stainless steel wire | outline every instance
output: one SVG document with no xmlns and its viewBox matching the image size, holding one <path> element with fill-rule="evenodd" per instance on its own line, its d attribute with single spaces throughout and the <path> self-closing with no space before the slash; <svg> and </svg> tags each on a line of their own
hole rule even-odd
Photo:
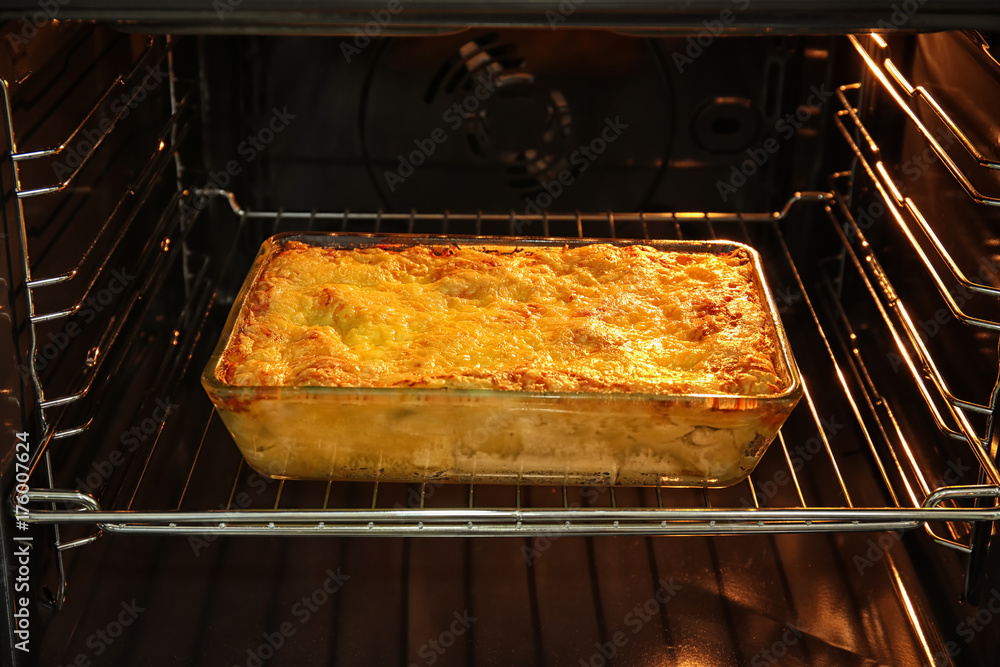
<svg viewBox="0 0 1000 667">
<path fill-rule="evenodd" d="M 719 492 L 704 490 L 699 504 L 684 503 L 679 491 L 655 488 L 656 507 L 622 506 L 617 496 L 608 496 L 609 507 L 582 507 L 569 502 L 567 487 L 562 487 L 560 507 L 525 506 L 521 485 L 515 485 L 513 507 L 476 507 L 475 483 L 468 485 L 468 505 L 457 507 L 434 507 L 426 483 L 419 486 L 419 504 L 415 507 L 379 507 L 380 494 L 393 483 L 382 481 L 373 486 L 369 507 L 329 507 L 332 484 L 326 484 L 323 507 L 278 508 L 293 482 L 282 482 L 272 505 L 263 509 L 233 508 L 244 465 L 241 458 L 231 479 L 224 510 L 182 509 L 211 434 L 212 411 L 201 433 L 178 500 L 165 504 L 170 510 L 136 508 L 130 501 L 126 512 L 105 509 L 94 499 L 72 491 L 34 490 L 28 495 L 32 501 L 61 503 L 62 510 L 33 509 L 28 520 L 38 523 L 96 523 L 105 532 L 203 534 L 472 536 L 566 534 L 589 535 L 642 534 L 730 535 L 751 532 L 771 533 L 894 530 L 912 529 L 930 521 L 990 521 L 1000 518 L 998 507 L 971 507 L 942 501 L 1000 497 L 1000 487 L 988 485 L 950 489 L 947 493 L 909 494 L 904 498 L 893 494 L 895 507 L 856 506 L 846 477 L 841 471 L 835 446 L 822 436 L 824 456 L 845 501 L 844 506 L 809 506 L 785 434 L 779 435 L 780 459 L 793 483 L 795 503 L 781 507 L 765 507 L 753 482 L 748 482 L 753 505 L 736 507 L 713 500 Z M 759 215 L 666 213 L 549 215 L 524 218 L 526 223 L 572 222 L 603 222 L 611 235 L 611 224 L 636 223 L 646 231 L 651 223 L 672 223 L 679 235 L 681 225 L 704 225 L 714 235 L 713 223 L 766 222 L 778 239 L 784 259 L 793 275 L 798 276 L 793 257 L 782 239 L 779 223 L 794 206 L 819 205 L 830 214 L 834 195 L 826 192 L 800 193 L 781 211 Z M 357 221 L 444 222 L 444 215 L 420 214 L 289 212 L 262 213 L 239 210 L 241 219 L 253 219 L 342 222 Z M 823 322 L 809 301 L 815 333 L 822 338 L 856 420 L 871 401 L 858 402 L 851 393 Z M 447 214 L 452 230 L 458 225 L 476 226 L 484 221 L 517 221 L 517 215 Z M 886 463 L 859 418 L 885 484 L 891 489 L 889 468 L 907 477 L 898 455 Z M 817 434 L 825 433 L 819 411 L 810 398 L 803 407 Z M 802 294 L 809 294 L 809 286 L 797 278 Z M 665 496 L 679 500 L 676 505 L 664 505 Z M 217 191 L 216 195 L 235 203 L 230 194 Z"/>
</svg>

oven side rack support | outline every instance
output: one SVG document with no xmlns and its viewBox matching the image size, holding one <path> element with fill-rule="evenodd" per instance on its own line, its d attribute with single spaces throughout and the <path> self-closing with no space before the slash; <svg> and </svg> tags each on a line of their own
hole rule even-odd
<svg viewBox="0 0 1000 667">
<path fill-rule="evenodd" d="M 304 536 L 333 535 L 410 536 L 621 535 L 734 535 L 751 533 L 907 531 L 933 521 L 991 522 L 1000 520 L 1000 508 L 955 508 L 939 506 L 945 500 L 973 500 L 979 498 L 1000 498 L 1000 486 L 943 487 L 928 497 L 920 508 L 627 508 L 581 508 L 565 505 L 560 508 L 421 508 L 347 510 L 343 509 L 287 509 L 194 512 L 104 511 L 94 497 L 77 491 L 37 490 L 27 492 L 29 502 L 62 505 L 65 509 L 31 509 L 19 517 L 26 522 L 41 524 L 95 524 L 108 533 L 130 533 L 192 535 L 275 535 Z"/>
</svg>

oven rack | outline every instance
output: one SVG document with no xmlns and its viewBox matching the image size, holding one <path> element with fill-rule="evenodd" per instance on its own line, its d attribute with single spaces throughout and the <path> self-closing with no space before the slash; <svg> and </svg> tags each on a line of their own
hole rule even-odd
<svg viewBox="0 0 1000 667">
<path fill-rule="evenodd" d="M 881 66 L 856 36 L 848 35 L 850 41 L 863 60 L 869 71 L 925 139 L 930 147 L 966 193 L 976 203 L 989 206 L 1000 206 L 1000 196 L 983 193 L 972 181 L 969 176 L 955 161 L 905 100 L 904 95 L 913 99 L 923 99 L 948 131 L 976 162 L 976 166 L 988 169 L 1000 169 L 1000 162 L 987 158 L 981 150 L 973 144 L 968 135 L 947 113 L 931 93 L 922 86 L 911 84 L 888 55 L 888 43 L 879 35 L 873 33 L 869 40 L 883 56 Z"/>
<path fill-rule="evenodd" d="M 952 414 L 959 426 L 959 432 L 943 423 L 933 404 L 928 404 L 940 429 L 951 437 L 977 442 L 984 447 L 988 444 L 986 436 L 975 435 L 964 413 L 968 411 L 988 416 L 987 420 L 992 420 L 996 407 L 958 398 L 949 387 L 937 365 L 931 357 L 912 318 L 896 297 L 890 281 L 876 262 L 868 261 L 878 272 L 877 282 L 886 287 L 884 291 L 890 304 L 899 314 L 900 328 L 913 347 L 921 369 L 931 380 L 944 401 L 957 412 Z M 858 163 L 874 184 L 892 218 L 904 233 L 936 287 L 938 293 L 956 319 L 964 324 L 992 331 L 1000 331 L 1000 323 L 972 316 L 964 312 L 955 301 L 940 275 L 930 261 L 908 225 L 904 211 L 897 206 L 898 202 L 888 191 L 892 188 L 891 181 L 887 188 L 882 179 L 885 170 L 874 169 L 865 157 L 860 147 L 841 120 L 843 113 L 853 115 L 853 111 L 841 110 L 835 119 L 835 124 L 855 154 Z M 837 200 L 842 214 L 851 227 L 851 237 L 862 243 L 866 243 L 863 232 L 841 196 Z M 841 231 L 840 236 L 846 248 L 851 246 L 847 238 Z M 919 217 L 919 211 L 914 206 L 907 208 Z M 845 173 L 840 175 L 842 180 L 850 175 Z M 893 335 L 898 337 L 898 331 L 893 327 Z M 930 396 L 926 391 L 922 391 L 923 396 Z"/>
<path fill-rule="evenodd" d="M 950 437 L 967 442 L 982 463 L 986 464 L 998 457 L 994 442 L 995 416 L 1000 392 L 995 385 L 988 404 L 960 399 L 952 392 L 927 348 L 913 317 L 896 295 L 890 279 L 870 250 L 864 233 L 850 211 L 843 194 L 836 198 L 838 209 L 846 225 L 843 230 L 835 223 L 834 228 L 859 273 L 865 273 L 857 256 L 861 254 L 872 275 L 865 279 L 867 288 L 877 304 L 880 316 L 890 331 L 903 355 L 910 374 L 919 388 L 919 401 L 926 405 L 937 428 Z M 917 236 L 930 240 L 951 279 L 978 297 L 996 298 L 996 290 L 969 281 L 945 248 L 913 200 L 901 195 L 882 162 L 879 147 L 860 119 L 857 108 L 847 100 L 847 94 L 860 88 L 856 84 L 840 87 L 836 93 L 842 107 L 834 116 L 834 124 L 855 157 L 855 170 L 869 178 L 889 215 L 885 218 L 893 221 L 903 233 L 904 245 L 908 245 L 919 260 L 918 270 L 928 275 L 934 284 L 937 294 L 957 321 L 992 333 L 997 330 L 996 320 L 971 317 L 956 303 L 941 274 L 927 254 Z M 912 498 L 914 491 L 928 493 L 929 486 L 916 465 L 915 489 L 907 484 L 906 491 Z M 969 544 L 988 543 L 989 526 L 981 526 L 969 538 Z M 969 420 L 970 413 L 986 420 L 983 435 L 976 434 Z M 947 424 L 934 398 L 935 393 L 943 403 L 943 410 L 958 429 Z M 956 542 L 951 538 L 932 533 L 934 540 L 943 543 Z M 907 340 L 912 357 L 905 353 L 901 340 Z M 840 180 L 850 179 L 852 173 L 839 174 Z M 873 284 L 878 285 L 883 299 L 876 294 Z M 980 471 L 980 481 L 985 480 L 986 468 Z M 858 247 L 856 255 L 848 235 Z M 893 325 L 889 310 L 898 323 Z M 831 181 L 831 188 L 838 190 L 837 184 Z M 913 224 L 920 229 L 914 234 Z M 851 128 L 844 123 L 849 118 Z"/>
<path fill-rule="evenodd" d="M 165 46 L 158 40 L 149 38 L 131 70 L 114 78 L 97 101 L 65 139 L 53 147 L 34 150 L 14 150 L 9 157 L 16 164 L 46 158 L 56 158 L 68 151 L 87 127 L 97 124 L 96 118 L 101 110 L 111 107 L 109 103 L 115 93 L 139 81 L 148 68 L 160 65 L 172 50 L 173 42 L 168 42 Z M 126 116 L 142 89 L 138 86 L 133 88 L 129 96 L 122 98 L 122 103 L 109 119 L 102 119 L 103 129 L 97 126 L 98 133 L 94 139 L 87 137 L 90 148 L 84 151 L 77 164 L 65 178 L 52 184 L 24 188 L 19 179 L 15 187 L 15 194 L 20 199 L 28 198 L 62 191 L 69 187 L 121 120 Z M 8 95 L 7 104 L 7 118 L 13 118 Z"/>
<path fill-rule="evenodd" d="M 786 278 L 808 308 L 807 323 L 816 331 L 811 349 L 825 349 L 839 393 L 879 474 L 890 506 L 872 499 L 856 503 L 842 470 L 844 456 L 825 433 L 817 398 L 808 390 L 797 412 L 805 416 L 806 435 L 818 435 L 828 482 L 836 480 L 834 497 L 807 501 L 807 485 L 799 481 L 794 451 L 806 437 L 787 426 L 772 447 L 784 455 L 769 458 L 785 465 L 781 478 L 795 482 L 773 499 L 766 491 L 768 479 L 752 476 L 735 504 L 727 491 L 609 489 L 606 508 L 574 506 L 566 486 L 560 490 L 561 501 L 548 509 L 521 501 L 537 493 L 513 484 L 511 497 L 490 508 L 475 504 L 477 486 L 468 486 L 468 501 L 452 507 L 426 507 L 427 485 L 419 487 L 420 507 L 382 508 L 378 502 L 406 485 L 382 483 L 363 493 L 354 485 L 327 485 L 322 501 L 300 507 L 281 506 L 300 482 L 280 482 L 271 506 L 231 510 L 247 473 L 240 459 L 233 462 L 233 469 L 212 472 L 228 482 L 217 503 L 193 504 L 188 488 L 204 466 L 203 448 L 221 445 L 234 449 L 207 399 L 194 386 L 189 401 L 205 410 L 200 417 L 177 416 L 200 426 L 195 434 L 178 440 L 197 443 L 177 504 L 158 498 L 142 501 L 162 452 L 176 443 L 163 427 L 135 473 L 113 493 L 90 495 L 75 489 L 37 488 L 28 492 L 32 507 L 28 521 L 53 524 L 94 524 L 109 532 L 213 534 L 510 534 L 519 530 L 556 533 L 617 534 L 628 531 L 650 534 L 733 534 L 743 532 L 803 532 L 908 529 L 924 524 L 934 540 L 963 551 L 971 551 L 969 532 L 962 522 L 996 520 L 1000 476 L 964 411 L 992 417 L 995 408 L 953 396 L 883 275 L 873 276 L 867 284 L 875 303 L 884 298 L 900 321 L 883 318 L 936 427 L 969 447 L 982 468 L 980 485 L 949 486 L 932 482 L 905 439 L 893 437 L 900 429 L 879 390 L 871 381 L 866 358 L 853 347 L 854 328 L 839 308 L 837 278 L 824 273 L 819 285 L 806 285 L 783 238 L 782 223 L 821 211 L 838 231 L 844 223 L 859 231 L 836 185 L 846 174 L 835 175 L 830 192 L 795 193 L 779 211 L 759 213 L 673 212 L 557 215 L 384 213 L 252 211 L 241 208 L 230 193 L 211 189 L 183 195 L 226 200 L 241 229 L 261 226 L 276 234 L 284 226 L 346 230 L 361 225 L 368 231 L 423 231 L 518 235 L 618 236 L 621 232 L 641 238 L 716 235 L 716 225 L 746 241 L 761 231 L 772 238 L 772 263 L 785 265 Z M 878 149 L 845 96 L 860 87 L 852 84 L 837 91 L 844 109 L 834 120 L 862 162 L 866 161 L 842 120 L 847 115 L 878 156 Z M 161 134 L 160 155 L 175 157 L 181 138 L 176 130 L 191 102 L 173 97 L 172 114 Z M 36 453 L 48 456 L 52 441 L 81 435 L 94 418 L 77 427 L 50 429 Z M 212 338 L 208 315 L 223 307 L 210 296 L 198 330 L 187 337 L 203 342 Z M 877 164 L 872 179 L 886 178 L 882 195 L 922 219 L 917 209 L 907 207 Z M 335 487 L 353 488 L 365 501 L 328 505 Z M 29 290 L 66 282 L 78 274 L 74 271 L 29 281 Z M 169 58 L 172 42 L 156 51 L 151 40 L 126 82 L 147 58 Z M 86 392 L 46 400 L 38 383 L 41 410 L 78 401 Z M 177 214 L 173 204 L 163 219 L 186 230 L 195 223 Z M 51 193 L 46 187 L 19 189 L 17 201 Z M 133 218 L 120 224 L 106 220 L 99 233 L 122 233 Z M 14 164 L 50 154 L 57 149 L 20 153 Z M 31 324 L 72 313 L 70 309 L 32 317 Z M 92 541 L 93 535 L 60 544 L 63 549 Z M 949 424 L 932 397 L 935 392 L 943 397 Z M 856 260 L 848 266 L 864 276 L 872 254 L 864 266 Z M 932 264 L 924 262 L 939 287 L 943 281 Z M 915 252 L 927 259 L 912 233 L 907 233 Z M 178 365 L 191 370 L 195 350 Z M 944 522 L 945 535 L 927 522 Z M 26 271 L 30 271 L 26 244 L 22 244 Z M 124 82 L 115 80 L 101 100 Z M 993 288 L 980 285 L 980 292 L 993 297 Z M 951 260 L 940 242 L 934 250 Z M 870 69 L 881 70 L 862 52 Z M 116 209 L 128 210 L 124 196 Z M 94 110 L 79 125 L 87 124 Z"/>
<path fill-rule="evenodd" d="M 887 86 L 889 79 L 895 82 L 910 99 L 922 100 L 948 131 L 959 143 L 979 166 L 990 169 L 1000 169 L 1000 160 L 987 156 L 985 151 L 970 139 L 967 132 L 947 113 L 931 91 L 922 85 L 914 85 L 905 77 L 892 59 L 889 44 L 878 33 L 872 33 L 871 40 L 879 49 L 880 53 L 886 55 L 882 59 L 882 67 L 878 68 L 878 73 L 885 73 L 889 75 L 887 79 L 879 81 Z M 997 68 L 1000 72 L 1000 64 L 992 57 L 987 46 L 979 43 L 979 50 L 983 60 L 989 60 L 988 67 Z M 924 131 L 926 127 L 917 125 L 927 139 L 933 138 Z M 901 95 L 896 102 L 906 105 Z M 974 37 L 966 36 L 970 40 L 975 41 Z M 914 120 L 916 116 L 908 114 Z"/>
<path fill-rule="evenodd" d="M 860 92 L 860 83 L 838 87 L 837 98 L 843 108 L 835 113 L 834 120 L 838 130 L 847 140 L 850 147 L 877 184 L 881 195 L 887 201 L 894 218 L 927 270 L 952 313 L 961 321 L 993 330 L 1000 330 L 1000 320 L 970 317 L 958 306 L 931 262 L 930 256 L 918 240 L 906 218 L 910 217 L 922 238 L 931 244 L 933 251 L 957 285 L 977 294 L 1000 297 L 1000 288 L 980 283 L 970 278 L 948 251 L 941 239 L 913 199 L 904 195 L 888 172 L 879 147 L 860 120 L 856 103 L 848 101 L 847 93 Z M 862 56 L 869 69 L 954 178 L 977 204 L 1000 205 L 1000 198 L 986 197 L 979 192 L 929 129 L 917 116 L 890 81 L 895 80 L 909 96 L 924 99 L 947 130 L 983 168 L 1000 169 L 1000 161 L 988 159 L 970 140 L 967 133 L 948 115 L 931 93 L 922 86 L 914 86 L 908 82 L 889 57 L 883 58 L 884 70 L 853 35 L 850 40 Z M 879 35 L 872 35 L 870 40 L 882 50 L 888 51 L 888 44 Z M 859 136 L 856 142 L 844 124 L 844 118 L 848 118 Z M 862 154 L 866 150 L 872 155 L 871 162 Z M 896 209 L 903 209 L 909 216 L 904 216 Z"/>
<path fill-rule="evenodd" d="M 985 439 L 976 434 L 965 412 L 968 404 L 953 397 L 934 360 L 927 352 L 902 301 L 896 294 L 889 279 L 849 210 L 841 193 L 835 189 L 835 200 L 840 217 L 828 208 L 827 213 L 832 227 L 845 249 L 845 260 L 861 279 L 896 347 L 937 429 L 947 436 L 966 443 L 981 465 L 980 479 L 997 480 L 997 469 Z M 859 382 L 863 377 L 869 391 L 864 399 L 873 412 L 880 403 L 888 421 L 896 428 L 900 451 L 911 463 L 912 479 L 903 478 L 903 491 L 913 504 L 917 502 L 920 494 L 926 496 L 935 492 L 920 464 L 916 462 L 911 446 L 899 430 L 889 404 L 885 402 L 870 381 L 865 362 L 855 343 L 858 339 L 857 329 L 850 321 L 836 293 L 835 281 L 827 272 L 821 278 L 822 291 L 843 328 L 839 341 Z M 947 424 L 934 399 L 935 392 L 945 404 L 946 411 L 958 426 L 958 431 Z M 928 531 L 936 541 L 965 550 L 963 546 L 934 532 L 928 526 Z M 898 499 L 889 479 L 882 476 L 894 498 Z M 836 187 L 837 177 L 846 178 L 847 173 L 834 175 L 830 183 Z M 894 463 L 898 464 L 897 449 L 890 451 Z M 876 427 L 886 437 L 885 425 L 880 423 Z M 991 429 L 992 417 L 991 413 L 987 419 L 987 432 Z M 848 239 L 848 229 L 854 242 Z M 933 389 L 927 387 L 929 379 Z M 954 534 L 954 526 L 948 527 Z"/>
<path fill-rule="evenodd" d="M 258 212 L 241 209 L 230 193 L 213 190 L 198 195 L 226 198 L 242 229 L 259 222 L 271 234 L 288 227 L 329 230 L 424 231 L 427 225 L 450 232 L 550 235 L 559 229 L 606 225 L 607 236 L 674 237 L 733 235 L 746 242 L 759 232 L 770 238 L 767 267 L 783 263 L 806 308 L 799 313 L 810 326 L 809 350 L 824 349 L 825 355 L 799 355 L 800 361 L 825 365 L 825 372 L 839 380 L 834 390 L 814 384 L 805 366 L 804 400 L 764 460 L 745 485 L 719 490 L 607 487 L 595 491 L 601 503 L 572 502 L 579 488 L 462 485 L 442 491 L 432 484 L 268 482 L 269 492 L 243 501 L 252 474 L 238 456 L 220 459 L 219 448 L 236 455 L 236 449 L 197 382 L 197 350 L 192 349 L 185 362 L 189 383 L 175 424 L 196 438 L 197 445 L 162 428 L 131 479 L 110 501 L 75 490 L 33 488 L 27 493 L 31 511 L 22 519 L 36 524 L 88 524 L 110 533 L 206 535 L 333 535 L 460 536 L 657 534 L 670 535 L 909 530 L 924 525 L 935 541 L 969 553 L 967 523 L 1000 520 L 1000 476 L 988 456 L 981 463 L 987 483 L 931 486 L 925 480 L 933 471 L 921 470 L 908 442 L 899 443 L 885 435 L 896 432 L 879 389 L 863 381 L 871 377 L 862 354 L 844 355 L 852 346 L 842 329 L 824 322 L 830 301 L 805 284 L 782 235 L 782 222 L 817 208 L 838 228 L 837 191 L 796 193 L 779 212 L 757 214 L 705 213 L 623 213 L 560 215 L 418 214 L 295 212 Z M 851 485 L 859 458 L 874 462 L 889 504 L 860 498 Z M 170 499 L 158 494 L 154 472 L 177 450 L 185 451 L 184 483 Z M 837 439 L 823 421 L 834 401 L 856 421 L 850 425 L 862 437 Z M 802 460 L 807 434 L 819 443 L 814 457 Z M 95 534 L 60 545 L 66 549 L 97 539 Z M 194 335 L 204 345 L 215 343 L 210 330 Z M 944 522 L 948 535 L 930 527 L 930 523 Z M 978 442 L 971 446 L 977 458 L 982 458 Z M 391 505 L 393 498 L 410 501 Z"/>
<path fill-rule="evenodd" d="M 145 267 L 146 279 L 116 315 L 99 348 L 91 351 L 94 360 L 85 370 L 86 379 L 82 387 L 63 391 L 54 396 L 47 393 L 35 363 L 39 337 L 35 331 L 37 323 L 68 319 L 81 309 L 110 271 L 109 260 L 149 199 L 157 184 L 163 182 L 169 167 L 176 164 L 175 155 L 188 133 L 193 103 L 190 93 L 179 100 L 171 96 L 171 114 L 152 141 L 152 155 L 122 192 L 86 247 L 82 248 L 72 266 L 62 271 L 39 277 L 33 267 L 28 239 L 29 227 L 23 204 L 24 200 L 53 195 L 69 188 L 130 110 L 144 89 L 139 83 L 150 69 L 168 65 L 171 93 L 175 92 L 171 56 L 176 42 L 170 39 L 148 38 L 129 71 L 114 78 L 85 115 L 63 140 L 50 147 L 25 150 L 18 149 L 9 82 L 0 78 L 7 139 L 10 148 L 17 232 L 31 335 L 29 372 L 44 433 L 44 442 L 72 437 L 86 430 L 91 422 L 51 430 L 48 411 L 81 401 L 90 395 L 99 376 L 122 359 L 107 353 L 121 338 L 124 322 L 137 306 L 140 294 L 157 289 L 161 281 L 151 266 L 162 266 L 164 259 L 160 239 L 173 237 L 183 241 L 184 225 L 177 213 L 181 192 L 177 193 L 158 216 L 145 245 L 134 260 L 133 269 Z M 21 170 L 26 163 L 59 158 L 72 148 L 82 134 L 91 148 L 83 150 L 76 165 L 65 178 L 51 184 L 24 186 Z M 35 291 L 85 279 L 80 297 L 65 306 L 41 312 L 36 307 Z M 89 276 L 84 275 L 83 268 L 103 243 L 107 245 Z M 181 250 L 182 243 L 177 243 L 170 256 L 171 261 Z M 37 463 L 42 445 L 32 460 L 32 470 Z M 98 123 L 101 112 L 113 112 Z M 108 100 L 121 102 L 117 107 Z"/>
<path fill-rule="evenodd" d="M 838 87 L 837 96 L 843 108 L 837 111 L 834 117 L 834 123 L 861 165 L 871 178 L 910 245 L 920 259 L 952 313 L 966 324 L 1000 332 L 1000 321 L 975 317 L 964 312 L 955 301 L 907 219 L 911 217 L 921 235 L 931 243 L 933 249 L 956 283 L 974 293 L 994 297 L 1000 297 L 1000 288 L 978 283 L 970 279 L 949 252 L 916 203 L 910 198 L 903 195 L 894 181 L 888 173 L 877 145 L 867 132 L 858 115 L 857 107 L 847 99 L 846 92 L 859 89 L 859 84 Z M 844 124 L 844 118 L 849 118 L 854 129 L 864 141 L 855 141 L 850 129 Z M 865 147 L 872 155 L 871 161 L 865 156 Z"/>
</svg>

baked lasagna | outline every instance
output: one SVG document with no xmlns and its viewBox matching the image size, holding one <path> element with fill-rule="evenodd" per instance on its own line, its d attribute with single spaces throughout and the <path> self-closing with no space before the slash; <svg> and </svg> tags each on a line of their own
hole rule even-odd
<svg viewBox="0 0 1000 667">
<path fill-rule="evenodd" d="M 775 335 L 755 286 L 749 256 L 741 248 L 724 254 L 665 252 L 647 246 L 596 244 L 575 247 L 501 248 L 458 246 L 377 247 L 346 249 L 313 246 L 292 241 L 276 254 L 257 278 L 219 369 L 220 379 L 232 385 L 265 386 L 418 387 L 444 389 L 483 389 L 555 392 L 623 392 L 649 394 L 774 394 L 780 386 L 774 363 Z"/>
<path fill-rule="evenodd" d="M 552 242 L 519 247 L 476 243 L 335 247 L 338 236 L 317 234 L 268 239 L 233 309 L 227 329 L 203 376 L 203 383 L 248 463 L 259 472 L 282 478 L 557 484 L 724 486 L 746 478 L 798 400 L 801 389 L 759 277 L 755 253 L 727 242 L 655 246 L 604 243 L 570 246 Z"/>
</svg>

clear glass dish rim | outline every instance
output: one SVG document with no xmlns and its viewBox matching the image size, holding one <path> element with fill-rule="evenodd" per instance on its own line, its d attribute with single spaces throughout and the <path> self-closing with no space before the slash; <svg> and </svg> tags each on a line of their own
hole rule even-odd
<svg viewBox="0 0 1000 667">
<path fill-rule="evenodd" d="M 741 242 L 725 240 L 674 240 L 537 237 L 366 233 L 344 232 L 301 232 L 291 231 L 273 235 L 264 240 L 234 301 L 217 344 L 202 374 L 202 382 L 206 390 L 223 398 L 252 398 L 289 400 L 314 397 L 402 397 L 414 399 L 477 400 L 490 399 L 514 401 L 629 402 L 690 403 L 695 402 L 734 403 L 732 409 L 754 409 L 753 404 L 782 404 L 798 400 L 802 393 L 803 383 L 772 294 L 763 272 L 760 255 L 753 247 Z M 608 244 L 617 246 L 642 245 L 666 252 L 686 252 L 718 254 L 740 249 L 748 253 L 764 308 L 778 340 L 779 377 L 787 386 L 778 393 L 752 395 L 709 393 L 665 394 L 630 392 L 541 392 L 489 389 L 376 387 L 231 385 L 218 380 L 217 369 L 245 307 L 246 298 L 272 255 L 280 251 L 289 240 L 326 247 L 349 248 L 380 246 L 408 247 L 418 245 L 452 245 L 516 247 L 554 247 Z"/>
</svg>

